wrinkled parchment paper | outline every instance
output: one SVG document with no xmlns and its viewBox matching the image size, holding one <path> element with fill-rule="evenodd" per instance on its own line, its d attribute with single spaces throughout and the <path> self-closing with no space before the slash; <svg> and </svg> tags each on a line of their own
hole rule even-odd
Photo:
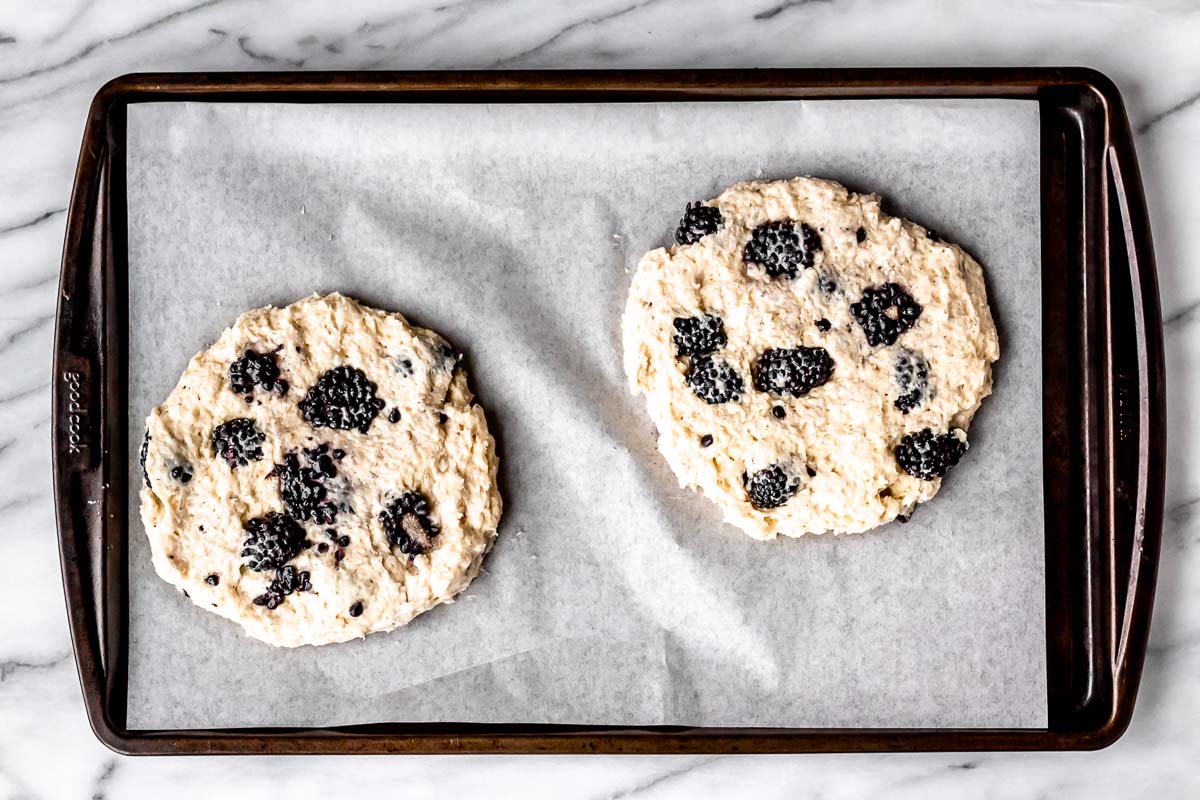
<svg viewBox="0 0 1200 800">
<path fill-rule="evenodd" d="M 457 721 L 750 726 L 1044 726 L 1046 722 L 1041 454 L 1039 175 L 1037 106 L 1030 101 L 984 100 L 572 105 L 401 105 L 147 104 L 130 106 L 128 120 L 130 454 L 137 454 L 144 417 L 168 393 L 187 363 L 244 310 L 334 289 L 434 328 L 467 352 L 471 378 L 498 438 L 505 509 L 500 538 L 480 577 L 457 603 L 427 613 L 405 629 L 342 645 L 282 651 L 244 637 L 237 626 L 200 610 L 153 574 L 146 537 L 136 513 L 130 518 L 130 633 L 128 717 L 131 728 L 349 724 L 382 721 Z M 786 178 L 814 174 L 883 194 L 892 209 L 967 247 L 985 266 L 1003 344 L 994 390 L 971 430 L 972 449 L 933 502 L 919 508 L 911 522 L 864 535 L 755 542 L 728 525 L 702 496 L 681 490 L 655 447 L 653 428 L 621 372 L 619 323 L 631 271 L 643 251 L 668 242 L 685 204 L 747 177 Z M 138 464 L 130 458 L 130 509 L 137 508 Z"/>
</svg>

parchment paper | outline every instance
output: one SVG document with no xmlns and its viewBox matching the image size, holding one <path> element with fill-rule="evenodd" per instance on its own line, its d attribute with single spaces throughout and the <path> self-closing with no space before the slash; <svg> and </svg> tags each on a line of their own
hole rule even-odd
<svg viewBox="0 0 1200 800">
<path fill-rule="evenodd" d="M 165 398 L 189 359 L 245 310 L 334 289 L 436 329 L 461 348 L 499 443 L 505 509 L 499 542 L 466 596 L 396 632 L 342 645 L 281 651 L 244 637 L 236 625 L 201 611 L 153 574 L 146 537 L 135 512 L 130 519 L 129 723 L 132 728 L 346 724 L 379 721 L 465 721 L 762 726 L 1044 726 L 1046 717 L 1041 439 L 1038 107 L 1030 101 L 864 101 L 524 106 L 138 104 L 128 114 L 130 453 L 136 455 L 147 410 Z M 933 502 L 919 508 L 911 522 L 866 535 L 755 542 L 727 525 L 704 497 L 681 490 L 658 451 L 641 400 L 629 396 L 621 366 L 619 322 L 631 270 L 644 250 L 668 242 L 686 201 L 711 197 L 738 179 L 815 174 L 884 194 L 892 209 L 966 246 L 985 265 L 1003 343 L 994 392 L 971 429 L 972 450 Z M 130 509 L 137 508 L 138 464 L 130 458 Z"/>
</svg>

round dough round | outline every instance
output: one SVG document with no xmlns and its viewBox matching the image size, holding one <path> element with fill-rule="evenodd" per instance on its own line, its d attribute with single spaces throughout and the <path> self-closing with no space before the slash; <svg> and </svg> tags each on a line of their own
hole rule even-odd
<svg viewBox="0 0 1200 800">
<path fill-rule="evenodd" d="M 958 247 L 915 224 L 881 212 L 879 196 L 854 194 L 835 182 L 798 177 L 789 181 L 740 183 L 707 203 L 689 205 L 672 248 L 652 250 L 641 259 L 631 286 L 623 322 L 625 367 L 633 394 L 642 394 L 659 433 L 658 447 L 684 487 L 698 487 L 722 508 L 726 520 L 757 539 L 829 532 L 863 532 L 907 514 L 937 493 L 941 476 L 966 450 L 966 430 L 981 401 L 991 392 L 991 365 L 1000 355 L 980 265 Z"/>
<path fill-rule="evenodd" d="M 241 624 L 250 636 L 277 646 L 332 643 L 394 629 L 440 603 L 449 602 L 472 581 L 495 538 L 502 507 L 496 481 L 498 461 L 483 411 L 474 401 L 457 351 L 435 333 L 410 326 L 401 315 L 368 308 L 338 294 L 311 296 L 284 308 L 263 308 L 244 313 L 210 348 L 196 355 L 165 402 L 149 414 L 142 451 L 141 511 L 158 575 L 183 591 L 199 606 Z"/>
</svg>

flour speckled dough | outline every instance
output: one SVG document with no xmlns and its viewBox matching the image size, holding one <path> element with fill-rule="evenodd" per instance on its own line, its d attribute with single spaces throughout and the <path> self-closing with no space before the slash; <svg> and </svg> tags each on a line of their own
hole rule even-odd
<svg viewBox="0 0 1200 800">
<path fill-rule="evenodd" d="M 915 224 L 882 213 L 878 196 L 856 194 L 827 179 L 799 178 L 789 181 L 741 183 L 685 214 L 674 247 L 652 250 L 641 259 L 630 289 L 623 324 L 625 367 L 633 394 L 642 394 L 659 435 L 658 447 L 684 487 L 698 487 L 723 510 L 726 520 L 755 538 L 866 531 L 909 513 L 938 492 L 942 476 L 965 452 L 967 426 L 991 388 L 991 365 L 1000 355 L 980 265 L 960 248 Z"/>
<path fill-rule="evenodd" d="M 334 643 L 393 629 L 441 603 L 448 603 L 473 580 L 496 536 L 502 503 L 496 485 L 497 457 L 482 409 L 474 402 L 457 352 L 435 333 L 410 326 L 401 315 L 369 308 L 338 294 L 309 297 L 286 307 L 256 309 L 241 316 L 211 347 L 195 356 L 165 402 L 150 413 L 143 453 L 145 483 L 141 491 L 141 512 L 159 576 L 184 591 L 197 606 L 239 623 L 251 637 L 279 646 Z M 214 445 L 213 429 L 239 419 L 251 421 L 224 428 Z"/>
</svg>

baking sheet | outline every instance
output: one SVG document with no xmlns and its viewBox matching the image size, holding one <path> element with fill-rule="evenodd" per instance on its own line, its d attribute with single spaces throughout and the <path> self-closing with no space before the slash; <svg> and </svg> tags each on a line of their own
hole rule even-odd
<svg viewBox="0 0 1200 800">
<path fill-rule="evenodd" d="M 889 727 L 1043 727 L 1047 723 L 1041 439 L 1039 146 L 1037 104 L 1018 100 L 842 101 L 737 103 L 514 105 L 133 104 L 128 111 L 129 311 L 129 453 L 137 454 L 145 414 L 166 396 L 189 359 L 246 309 L 335 289 L 437 330 L 467 352 L 472 381 L 498 438 L 505 509 L 499 542 L 462 600 L 424 615 L 402 630 L 342 645 L 281 651 L 244 637 L 236 625 L 201 611 L 153 574 L 147 539 L 135 512 L 130 519 L 128 724 L 132 729 L 331 725 L 389 721 L 454 721 L 650 725 Z M 681 490 L 658 452 L 641 400 L 629 396 L 621 366 L 619 322 L 631 270 L 644 250 L 667 243 L 685 204 L 747 177 L 784 178 L 815 174 L 883 194 L 890 208 L 965 246 L 984 264 L 1003 343 L 995 390 L 971 428 L 972 449 L 932 503 L 919 507 L 911 522 L 859 536 L 754 542 L 727 524 L 702 496 Z M 130 509 L 136 509 L 140 470 L 130 458 Z"/>
</svg>

